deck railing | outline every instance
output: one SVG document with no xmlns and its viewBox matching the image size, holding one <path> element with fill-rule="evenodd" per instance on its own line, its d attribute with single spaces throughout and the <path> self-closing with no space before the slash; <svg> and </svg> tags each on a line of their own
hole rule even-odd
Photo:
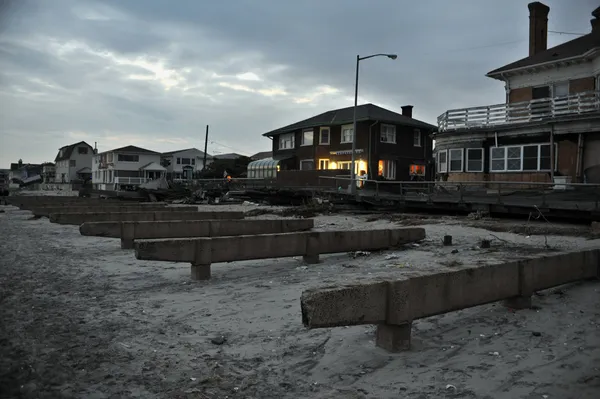
<svg viewBox="0 0 600 399">
<path fill-rule="evenodd" d="M 438 117 L 438 128 L 440 132 L 449 130 L 475 128 L 505 124 L 534 122 L 556 117 L 581 114 L 600 110 L 600 91 L 589 91 L 572 95 L 553 98 L 547 98 L 515 103 L 493 105 L 460 109 L 449 110 Z"/>
<path fill-rule="evenodd" d="M 115 184 L 124 185 L 139 185 L 147 182 L 151 180 L 153 180 L 152 179 L 141 177 L 115 177 Z"/>
</svg>

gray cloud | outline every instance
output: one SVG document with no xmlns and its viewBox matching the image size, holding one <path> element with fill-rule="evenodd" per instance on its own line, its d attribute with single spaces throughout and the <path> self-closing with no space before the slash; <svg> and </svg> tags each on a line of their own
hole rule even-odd
<svg viewBox="0 0 600 399">
<path fill-rule="evenodd" d="M 361 64 L 360 99 L 396 109 L 405 104 L 415 104 L 415 117 L 431 122 L 446 109 L 503 102 L 503 85 L 484 76 L 488 71 L 527 55 L 528 26 L 527 1 L 499 2 L 492 0 L 419 1 L 397 0 L 305 0 L 299 3 L 273 0 L 224 0 L 217 2 L 186 0 L 168 2 L 161 0 L 62 0 L 46 1 L 23 0 L 2 9 L 0 37 L 0 167 L 21 158 L 32 163 L 52 159 L 58 147 L 80 139 L 98 141 L 101 151 L 130 143 L 162 151 L 190 145 L 202 147 L 204 125 L 211 124 L 211 152 L 239 151 L 248 154 L 270 148 L 270 141 L 259 136 L 263 132 L 336 107 L 352 104 L 355 55 L 379 52 L 397 52 L 399 60 L 374 59 Z M 574 2 L 551 0 L 550 26 L 553 30 L 589 32 L 590 12 L 598 5 L 590 0 Z M 550 45 L 569 39 L 573 36 L 549 35 Z"/>
</svg>

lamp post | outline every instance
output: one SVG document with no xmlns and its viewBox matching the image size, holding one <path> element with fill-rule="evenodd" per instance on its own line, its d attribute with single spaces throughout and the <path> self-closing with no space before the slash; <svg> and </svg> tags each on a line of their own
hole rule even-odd
<svg viewBox="0 0 600 399">
<path fill-rule="evenodd" d="M 363 57 L 357 55 L 356 60 L 356 68 L 355 89 L 355 93 L 353 115 L 353 138 L 352 143 L 351 166 L 351 187 L 350 191 L 352 194 L 356 194 L 356 178 L 355 161 L 355 157 L 357 137 L 357 112 L 358 92 L 359 70 L 359 61 L 367 59 L 380 56 L 384 56 L 394 60 L 398 57 L 394 54 L 382 54 L 376 54 Z"/>
</svg>

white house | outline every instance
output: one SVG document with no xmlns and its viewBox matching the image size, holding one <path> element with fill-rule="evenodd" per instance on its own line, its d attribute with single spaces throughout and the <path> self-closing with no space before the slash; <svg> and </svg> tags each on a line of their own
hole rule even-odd
<svg viewBox="0 0 600 399">
<path fill-rule="evenodd" d="M 128 146 L 96 154 L 94 158 L 92 169 L 92 182 L 95 188 L 101 190 L 113 190 L 117 191 L 135 187 L 146 182 L 166 176 L 166 168 L 161 165 L 161 153 L 134 146 Z"/>
<path fill-rule="evenodd" d="M 95 151 L 85 140 L 77 143 L 66 146 L 60 148 L 55 159 L 55 183 L 69 183 L 75 180 L 85 180 L 91 177 L 92 160 L 94 156 Z"/>
<path fill-rule="evenodd" d="M 167 176 L 172 180 L 183 179 L 188 180 L 192 179 L 194 173 L 198 172 L 204 169 L 204 152 L 194 148 L 180 150 L 163 153 L 161 156 L 162 165 L 165 165 L 167 170 Z M 207 165 L 211 163 L 213 159 L 212 155 L 206 154 L 206 163 Z"/>
</svg>

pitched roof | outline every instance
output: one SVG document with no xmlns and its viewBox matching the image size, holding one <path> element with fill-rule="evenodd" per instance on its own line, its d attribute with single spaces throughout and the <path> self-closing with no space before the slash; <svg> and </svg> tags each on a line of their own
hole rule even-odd
<svg viewBox="0 0 600 399">
<path fill-rule="evenodd" d="M 251 159 L 256 160 L 264 159 L 272 157 L 272 151 L 262 151 L 264 152 L 259 152 L 255 154 L 250 157 Z"/>
<path fill-rule="evenodd" d="M 93 147 L 84 141 L 81 141 L 70 145 L 64 146 L 60 148 L 57 155 L 55 159 L 55 162 L 66 160 L 70 159 L 74 149 L 78 146 L 82 144 L 83 144 L 89 147 L 92 151 L 93 153 Z M 62 154 L 61 156 L 61 152 L 62 150 Z"/>
<path fill-rule="evenodd" d="M 600 49 L 600 29 L 596 31 L 561 44 L 546 50 L 496 69 L 486 74 L 489 77 L 495 77 L 501 73 L 523 68 L 537 66 L 535 65 L 552 63 L 582 57 L 596 49 Z"/>
<path fill-rule="evenodd" d="M 245 157 L 245 156 L 240 154 L 234 153 L 226 153 L 224 154 L 219 154 L 214 156 L 214 158 L 219 159 L 236 159 L 241 157 Z"/>
<path fill-rule="evenodd" d="M 111 152 L 130 153 L 134 153 L 138 154 L 142 153 L 151 154 L 160 154 L 160 153 L 150 150 L 135 146 L 131 145 L 130 145 L 128 146 L 127 146 L 111 150 L 104 152 Z"/>
<path fill-rule="evenodd" d="M 201 155 L 202 157 L 204 154 L 204 152 L 196 148 L 188 148 L 186 149 L 182 149 L 173 151 L 165 152 L 164 152 L 160 155 L 166 156 L 173 155 L 177 153 L 189 151 L 198 151 Z M 207 154 L 207 159 L 209 159 L 214 158 L 209 154 Z"/>
<path fill-rule="evenodd" d="M 263 136 L 272 136 L 277 134 L 289 132 L 304 128 L 339 125 L 347 124 L 353 122 L 354 106 L 340 109 L 332 110 L 304 120 L 263 134 Z M 422 121 L 405 116 L 370 103 L 357 106 L 357 121 L 377 121 L 409 126 L 433 130 L 437 130 L 437 127 Z"/>
</svg>

